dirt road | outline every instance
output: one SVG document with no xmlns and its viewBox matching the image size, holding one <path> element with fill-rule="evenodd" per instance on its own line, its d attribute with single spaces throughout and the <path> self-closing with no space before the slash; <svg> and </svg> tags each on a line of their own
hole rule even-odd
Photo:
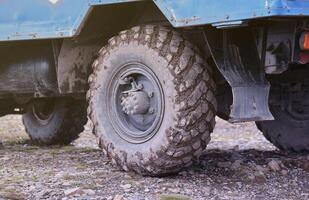
<svg viewBox="0 0 309 200">
<path fill-rule="evenodd" d="M 134 200 L 145 199 L 240 199 L 286 199 L 305 200 L 309 199 L 309 155 L 304 155 L 285 154 L 278 151 L 264 139 L 260 132 L 258 132 L 253 123 L 249 123 L 238 125 L 231 125 L 219 119 L 211 142 L 198 163 L 176 176 L 156 178 L 144 177 L 134 174 L 121 172 L 112 167 L 107 159 L 103 157 L 101 151 L 97 148 L 95 140 L 88 128 L 72 146 L 64 147 L 41 148 L 30 144 L 18 116 L 8 116 L 0 119 L 0 139 L 3 143 L 3 147 L 0 147 L 0 199 L 106 199 L 113 200 L 130 199 Z"/>
</svg>

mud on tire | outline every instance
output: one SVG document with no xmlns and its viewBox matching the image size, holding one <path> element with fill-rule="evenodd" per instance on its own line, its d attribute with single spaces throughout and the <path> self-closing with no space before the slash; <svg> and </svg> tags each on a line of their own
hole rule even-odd
<svg viewBox="0 0 309 200">
<path fill-rule="evenodd" d="M 139 26 L 122 32 L 117 36 L 110 39 L 108 44 L 100 50 L 99 55 L 93 66 L 93 73 L 89 78 L 90 89 L 86 95 L 89 103 L 88 114 L 93 124 L 93 130 L 99 140 L 99 144 L 103 151 L 112 161 L 115 165 L 126 171 L 134 171 L 144 175 L 162 175 L 177 172 L 183 168 L 191 165 L 193 161 L 199 157 L 210 140 L 210 135 L 215 125 L 216 101 L 214 95 L 215 85 L 211 76 L 211 72 L 206 63 L 195 48 L 185 39 L 180 34 L 169 28 L 147 25 L 149 26 Z M 154 95 L 162 95 L 164 107 L 161 113 L 162 120 L 158 124 L 152 135 L 141 142 L 127 140 L 118 130 L 113 122 L 113 117 L 124 114 L 118 113 L 117 106 L 115 110 L 111 110 L 113 102 L 109 102 L 112 95 L 109 90 L 117 79 L 116 74 L 129 63 L 138 63 L 146 68 L 149 73 L 153 73 L 162 89 L 162 94 L 155 93 Z M 159 113 L 158 109 L 154 112 Z"/>
<path fill-rule="evenodd" d="M 77 100 L 62 98 L 57 98 L 44 103 L 44 100 L 36 100 L 28 106 L 27 111 L 22 117 L 22 121 L 24 125 L 26 133 L 28 134 L 31 139 L 33 143 L 40 145 L 65 145 L 69 144 L 73 141 L 78 138 L 79 134 L 84 131 L 84 126 L 87 122 L 87 103 L 83 100 Z M 39 114 L 36 107 L 40 103 L 45 104 L 40 110 L 44 110 L 45 109 L 44 113 Z M 50 110 L 46 111 L 46 103 L 50 104 Z"/>
</svg>

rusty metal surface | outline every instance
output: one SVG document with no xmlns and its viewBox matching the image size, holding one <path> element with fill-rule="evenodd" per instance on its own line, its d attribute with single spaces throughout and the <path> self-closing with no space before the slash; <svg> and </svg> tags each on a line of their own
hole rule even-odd
<svg viewBox="0 0 309 200">
<path fill-rule="evenodd" d="M 76 43 L 72 40 L 66 38 L 63 42 L 58 59 L 58 63 L 57 72 L 58 82 L 60 93 L 66 93 L 83 92 L 87 91 L 88 83 L 87 85 L 87 80 L 92 63 L 100 47 L 98 44 L 88 43 L 82 44 L 84 43 Z"/>
</svg>

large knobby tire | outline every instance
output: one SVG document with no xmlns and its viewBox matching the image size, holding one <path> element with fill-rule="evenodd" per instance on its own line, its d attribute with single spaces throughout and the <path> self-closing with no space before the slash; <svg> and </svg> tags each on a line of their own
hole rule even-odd
<svg viewBox="0 0 309 200">
<path fill-rule="evenodd" d="M 111 159 L 113 164 L 126 171 L 133 171 L 145 175 L 161 175 L 175 173 L 182 169 L 191 165 L 194 160 L 198 159 L 210 140 L 210 134 L 213 130 L 215 124 L 216 102 L 214 95 L 215 85 L 211 76 L 211 72 L 206 63 L 191 44 L 178 33 L 171 29 L 160 26 L 153 26 L 149 25 L 136 27 L 122 32 L 117 36 L 110 39 L 108 44 L 100 50 L 98 58 L 93 65 L 93 73 L 89 78 L 90 89 L 87 94 L 89 106 L 88 114 L 93 123 L 94 132 L 99 140 L 100 146 L 105 154 Z M 139 130 L 135 134 L 130 123 L 125 129 L 121 124 L 128 124 L 128 119 L 132 120 L 137 117 L 131 113 L 129 107 L 124 107 L 123 111 L 128 114 L 121 113 L 118 102 L 122 94 L 127 92 L 131 94 L 128 94 L 145 100 L 139 104 L 140 113 L 145 111 L 145 105 L 152 105 L 146 114 L 141 114 L 147 121 L 153 113 L 156 117 L 153 121 L 154 126 L 143 125 Z M 120 93 L 119 99 L 117 96 L 118 92 L 113 93 L 113 87 L 124 88 L 121 72 L 130 74 L 138 81 L 144 83 L 144 87 L 139 87 L 140 91 L 136 92 L 131 90 Z M 147 100 L 146 90 L 152 100 Z M 126 104 L 131 99 L 126 99 L 121 105 Z M 149 92 L 149 88 L 155 88 L 153 93 Z M 133 78 L 129 77 L 125 81 Z"/>
<path fill-rule="evenodd" d="M 309 119 L 303 119 L 297 118 L 292 115 L 285 109 L 280 108 L 280 106 L 271 106 L 271 111 L 274 116 L 275 120 L 269 121 L 256 122 L 258 129 L 264 134 L 265 138 L 281 150 L 293 152 L 309 152 Z"/>
<path fill-rule="evenodd" d="M 75 100 L 63 98 L 56 98 L 51 100 L 35 100 L 29 105 L 25 114 L 23 114 L 22 119 L 26 132 L 29 136 L 32 142 L 39 145 L 65 145 L 69 144 L 73 141 L 78 138 L 79 134 L 84 131 L 84 126 L 87 122 L 87 106 L 85 101 L 81 100 Z"/>
</svg>

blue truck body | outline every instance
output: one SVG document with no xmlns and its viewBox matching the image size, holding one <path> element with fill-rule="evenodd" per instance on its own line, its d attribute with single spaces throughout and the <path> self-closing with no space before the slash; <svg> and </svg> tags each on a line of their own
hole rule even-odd
<svg viewBox="0 0 309 200">
<path fill-rule="evenodd" d="M 77 34 L 82 28 L 84 22 L 94 6 L 135 2 L 141 0 L 26 0 L 22 1 L 18 0 L 0 0 L 0 41 L 36 39 L 53 38 L 60 38 L 71 37 Z M 261 18 L 276 16 L 309 16 L 309 0 L 215 0 L 152 0 L 164 15 L 171 23 L 175 27 L 195 26 L 200 25 L 211 24 L 214 26 L 221 26 L 237 24 L 250 19 Z"/>
</svg>

